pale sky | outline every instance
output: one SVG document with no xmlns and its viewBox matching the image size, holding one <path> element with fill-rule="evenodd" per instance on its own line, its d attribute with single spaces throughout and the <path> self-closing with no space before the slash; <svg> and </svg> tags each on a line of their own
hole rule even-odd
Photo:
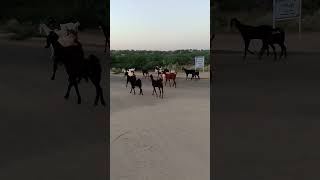
<svg viewBox="0 0 320 180">
<path fill-rule="evenodd" d="M 188 49 L 210 49 L 210 0 L 110 0 L 110 26 L 111 34 L 110 38 L 112 50 L 124 49 L 145 50 L 165 50 Z"/>
</svg>

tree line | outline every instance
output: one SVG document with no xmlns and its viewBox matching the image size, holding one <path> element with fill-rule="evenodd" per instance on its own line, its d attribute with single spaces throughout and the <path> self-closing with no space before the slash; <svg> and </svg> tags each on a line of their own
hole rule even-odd
<svg viewBox="0 0 320 180">
<path fill-rule="evenodd" d="M 132 67 L 138 69 L 152 69 L 156 66 L 160 66 L 167 67 L 171 66 L 176 67 L 186 66 L 193 65 L 195 56 L 205 56 L 205 64 L 209 66 L 209 50 L 194 50 L 190 49 L 188 50 L 162 51 L 130 50 L 111 50 L 111 66 L 114 68 L 128 68 Z"/>
</svg>

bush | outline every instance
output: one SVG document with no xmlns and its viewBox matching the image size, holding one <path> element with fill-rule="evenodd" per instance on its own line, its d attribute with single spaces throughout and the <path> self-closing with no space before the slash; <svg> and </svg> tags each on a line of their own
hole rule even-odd
<svg viewBox="0 0 320 180">
<path fill-rule="evenodd" d="M 122 73 L 122 69 L 120 68 L 113 68 L 112 67 L 111 72 L 115 74 L 119 74 Z"/>
<path fill-rule="evenodd" d="M 7 22 L 3 27 L 3 31 L 7 33 L 14 33 L 8 38 L 15 40 L 23 40 L 35 36 L 37 31 L 36 27 L 29 22 L 22 24 L 17 20 L 16 19 L 12 19 L 8 21 Z"/>
</svg>

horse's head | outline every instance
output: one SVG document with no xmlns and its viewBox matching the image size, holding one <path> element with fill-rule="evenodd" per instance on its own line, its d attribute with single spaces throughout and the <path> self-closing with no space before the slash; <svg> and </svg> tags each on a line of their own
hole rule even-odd
<svg viewBox="0 0 320 180">
<path fill-rule="evenodd" d="M 51 44 L 58 41 L 59 37 L 54 31 L 50 31 L 50 32 L 47 37 L 46 42 L 47 43 L 45 47 L 45 48 L 49 48 Z"/>
<path fill-rule="evenodd" d="M 236 26 L 240 24 L 240 21 L 236 18 L 232 18 L 230 21 L 230 24 L 231 30 L 235 24 Z"/>
</svg>

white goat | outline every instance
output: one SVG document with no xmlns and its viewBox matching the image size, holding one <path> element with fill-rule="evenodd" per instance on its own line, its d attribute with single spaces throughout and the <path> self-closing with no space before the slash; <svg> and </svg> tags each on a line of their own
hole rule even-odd
<svg viewBox="0 0 320 180">
<path fill-rule="evenodd" d="M 48 27 L 48 26 L 44 24 L 40 24 L 39 27 L 40 34 L 42 34 L 44 33 L 47 37 L 51 31 L 54 31 L 59 37 L 58 41 L 62 44 L 61 45 L 66 47 L 69 46 L 75 45 L 75 42 L 74 42 L 77 37 L 76 36 L 72 34 L 68 34 L 67 30 L 63 29 L 60 30 L 56 29 L 53 30 Z M 50 54 L 51 52 L 50 58 L 52 59 L 54 55 L 54 50 L 51 44 L 50 47 Z"/>
<path fill-rule="evenodd" d="M 67 31 L 70 30 L 74 30 L 76 32 L 80 31 L 79 30 L 80 22 L 78 21 L 75 23 L 70 23 L 60 24 L 60 28 L 63 30 Z"/>
<path fill-rule="evenodd" d="M 136 68 L 132 68 L 127 70 L 128 73 L 128 77 L 129 75 L 130 77 L 134 75 L 135 69 Z"/>
</svg>

